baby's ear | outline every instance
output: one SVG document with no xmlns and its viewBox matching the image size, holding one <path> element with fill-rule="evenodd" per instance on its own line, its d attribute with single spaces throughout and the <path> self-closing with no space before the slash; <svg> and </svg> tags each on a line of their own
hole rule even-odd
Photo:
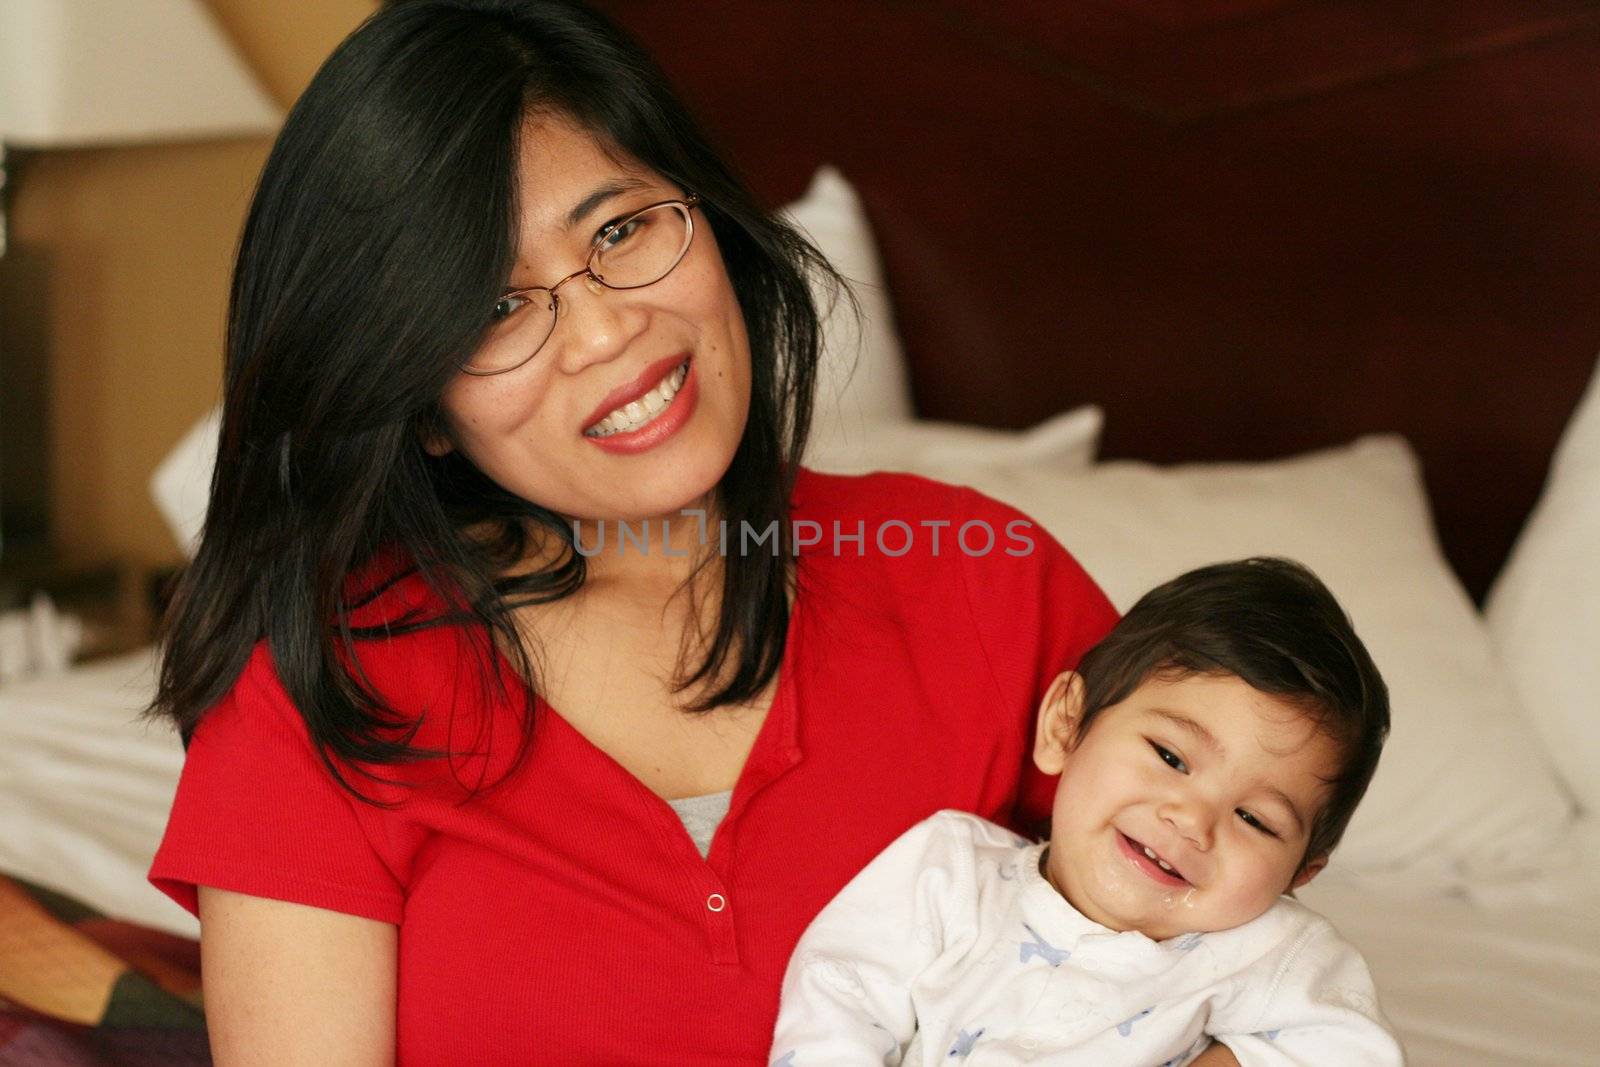
<svg viewBox="0 0 1600 1067">
<path fill-rule="evenodd" d="M 1036 765 L 1043 774 L 1055 775 L 1061 772 L 1076 741 L 1077 729 L 1082 716 L 1085 686 L 1082 678 L 1076 672 L 1066 671 L 1057 676 L 1048 688 L 1038 711 L 1033 759 Z"/>
<path fill-rule="evenodd" d="M 1326 867 L 1329 857 L 1325 854 L 1308 861 L 1302 870 L 1296 874 L 1289 887 L 1291 891 L 1300 888 L 1309 883 L 1322 870 Z"/>
</svg>

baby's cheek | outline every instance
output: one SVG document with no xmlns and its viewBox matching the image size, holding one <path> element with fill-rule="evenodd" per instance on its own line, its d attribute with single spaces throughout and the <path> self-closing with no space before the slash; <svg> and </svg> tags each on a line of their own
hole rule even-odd
<svg viewBox="0 0 1600 1067">
<path fill-rule="evenodd" d="M 1288 875 L 1282 872 L 1279 864 L 1269 860 L 1257 859 L 1252 862 L 1232 889 L 1229 905 L 1235 916 L 1235 923 L 1246 922 L 1269 909 L 1288 884 Z"/>
</svg>

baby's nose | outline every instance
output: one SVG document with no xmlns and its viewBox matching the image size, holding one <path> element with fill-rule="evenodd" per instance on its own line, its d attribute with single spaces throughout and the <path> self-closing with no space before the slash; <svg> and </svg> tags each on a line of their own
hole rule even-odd
<svg viewBox="0 0 1600 1067">
<path fill-rule="evenodd" d="M 1197 848 L 1205 850 L 1211 848 L 1216 819 L 1209 806 L 1192 798 L 1178 798 L 1163 806 L 1160 817 Z"/>
</svg>

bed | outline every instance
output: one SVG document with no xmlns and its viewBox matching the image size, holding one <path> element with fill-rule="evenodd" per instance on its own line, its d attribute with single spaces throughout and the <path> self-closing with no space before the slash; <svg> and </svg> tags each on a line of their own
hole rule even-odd
<svg viewBox="0 0 1600 1067">
<path fill-rule="evenodd" d="M 1395 732 L 1372 792 L 1329 870 L 1301 894 L 1368 953 L 1386 1009 L 1416 1065 L 1593 1063 L 1600 1044 L 1600 775 L 1600 577 L 1600 382 L 1589 387 L 1600 342 L 1600 137 L 1600 4 L 1575 2 L 1377 4 L 1258 0 L 1045 3 L 611 0 L 602 5 L 645 40 L 771 206 L 784 206 L 854 283 L 864 316 L 834 313 L 810 464 L 837 471 L 905 469 L 974 486 L 1024 509 L 1079 556 L 1119 605 L 1189 565 L 1259 552 L 1296 556 L 1320 571 L 1348 608 L 1395 692 Z M 151 688 L 148 651 L 0 689 L 0 871 L 171 938 L 137 957 L 167 961 L 160 989 L 192 1002 L 193 974 L 182 969 L 194 922 L 143 881 L 182 758 L 174 737 L 134 721 Z M 201 516 L 212 423 L 192 431 L 155 476 L 155 492 L 184 543 Z"/>
</svg>

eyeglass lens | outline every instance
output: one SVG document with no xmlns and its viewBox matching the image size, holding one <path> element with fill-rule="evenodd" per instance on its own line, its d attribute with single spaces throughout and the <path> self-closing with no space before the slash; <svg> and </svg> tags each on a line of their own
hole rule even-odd
<svg viewBox="0 0 1600 1067">
<path fill-rule="evenodd" d="M 605 287 L 620 290 L 641 288 L 661 280 L 682 260 L 692 238 L 690 210 L 687 204 L 671 202 L 650 207 L 624 220 L 610 230 L 593 246 L 586 266 Z M 474 374 L 493 374 L 513 369 L 530 360 L 554 330 L 557 321 L 559 297 L 549 289 L 537 288 L 502 296 L 493 309 L 489 331 L 465 368 Z"/>
</svg>

